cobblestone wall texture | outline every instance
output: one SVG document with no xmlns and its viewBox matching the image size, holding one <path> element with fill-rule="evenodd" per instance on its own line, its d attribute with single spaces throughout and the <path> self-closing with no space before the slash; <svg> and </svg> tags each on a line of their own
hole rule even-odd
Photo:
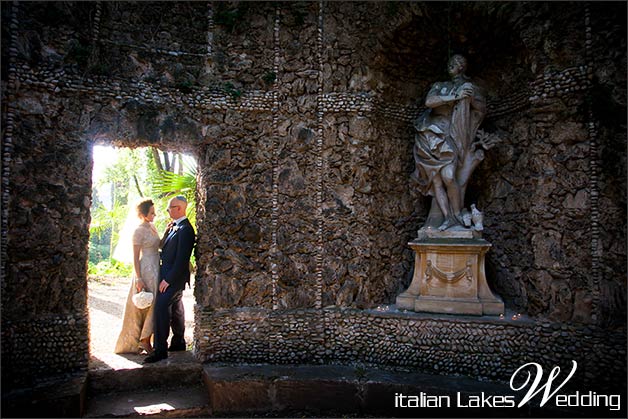
<svg viewBox="0 0 628 419">
<path fill-rule="evenodd" d="M 301 362 L 362 362 L 405 365 L 454 373 L 497 377 L 523 358 L 516 356 L 498 366 L 492 364 L 502 349 L 501 326 L 517 342 L 549 340 L 549 347 L 526 346 L 529 355 L 547 356 L 547 362 L 567 360 L 557 349 L 570 348 L 567 354 L 592 354 L 591 362 L 611 367 L 616 355 L 625 361 L 626 271 L 626 3 L 474 2 L 435 3 L 411 2 L 2 2 L 2 338 L 3 382 L 27 382 L 43 375 L 86 368 L 87 362 L 86 270 L 93 143 L 130 147 L 151 146 L 193 153 L 198 159 L 198 266 L 195 295 L 203 320 L 196 329 L 198 357 L 208 360 L 286 361 L 268 345 L 283 337 L 280 323 L 289 318 L 305 341 L 291 340 L 289 358 Z M 413 126 L 431 82 L 445 79 L 448 54 L 461 52 L 469 58 L 469 74 L 487 88 L 489 111 L 483 127 L 501 138 L 475 173 L 466 196 L 485 213 L 485 238 L 493 244 L 487 258 L 488 281 L 510 310 L 527 314 L 533 323 L 522 327 L 467 322 L 447 335 L 452 320 L 377 316 L 368 309 L 392 303 L 411 281 L 413 261 L 408 245 L 426 216 L 430 200 L 419 195 L 411 182 Z M 469 350 L 456 346 L 427 357 L 424 347 L 450 345 L 440 335 L 462 342 L 465 336 L 490 336 Z M 397 341 L 398 331 L 417 327 L 440 331 Z M 358 349 L 373 339 L 386 343 L 372 345 L 368 357 Z M 245 341 L 233 346 L 218 345 L 217 337 Z M 597 337 L 600 332 L 612 336 L 599 351 Z M 279 325 L 260 328 L 270 317 Z M 350 328 L 349 340 L 339 331 Z M 241 314 L 244 307 L 258 314 Z"/>
<path fill-rule="evenodd" d="M 519 367 L 529 362 L 538 362 L 550 369 L 556 366 L 568 371 L 572 369 L 572 361 L 576 361 L 578 366 L 571 384 L 580 389 L 589 388 L 593 391 L 618 390 L 623 384 L 626 373 L 625 334 L 607 332 L 586 326 L 534 321 L 526 317 L 498 319 L 477 318 L 461 316 L 457 318 L 391 311 L 382 308 L 371 310 L 334 308 L 319 310 L 294 310 L 272 311 L 251 308 L 198 312 L 195 347 L 204 362 L 233 363 L 319 364 L 344 364 L 359 367 L 380 367 L 439 374 L 460 374 L 488 380 L 507 382 Z"/>
</svg>

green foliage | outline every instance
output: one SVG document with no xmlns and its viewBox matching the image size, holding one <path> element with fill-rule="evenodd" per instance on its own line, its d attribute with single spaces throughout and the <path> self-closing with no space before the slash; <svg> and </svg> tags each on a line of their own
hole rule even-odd
<svg viewBox="0 0 628 419">
<path fill-rule="evenodd" d="M 232 82 L 226 82 L 224 85 L 224 91 L 231 96 L 234 100 L 240 98 L 242 94 L 242 90 L 238 89 L 236 89 Z"/>
<path fill-rule="evenodd" d="M 159 197 L 162 206 L 166 209 L 168 200 L 177 195 L 181 195 L 185 196 L 188 202 L 187 212 L 186 216 L 190 221 L 192 225 L 196 228 L 196 206 L 195 199 L 197 171 L 196 167 L 190 167 L 188 164 L 184 169 L 184 173 L 180 175 L 172 172 L 165 171 L 160 171 L 154 181 L 152 190 L 154 195 Z"/>
<path fill-rule="evenodd" d="M 91 211 L 91 221 L 89 229 L 90 234 L 89 251 L 89 260 L 91 264 L 96 266 L 105 261 L 112 263 L 114 250 L 119 240 L 119 233 L 123 226 L 135 197 L 141 194 L 136 190 L 134 179 L 138 177 L 144 178 L 146 172 L 141 154 L 138 150 L 124 149 L 118 149 L 116 162 L 104 171 L 102 178 L 94 179 L 94 188 Z M 110 191 L 112 202 L 109 204 L 110 208 L 98 198 L 98 188 L 102 191 L 106 189 Z"/>
<path fill-rule="evenodd" d="M 110 255 L 109 253 L 110 249 L 109 242 L 110 238 L 106 236 L 106 243 L 99 243 L 97 237 L 91 236 L 89 246 L 89 263 L 96 264 L 101 261 L 109 259 Z"/>
<path fill-rule="evenodd" d="M 110 65 L 103 63 L 98 63 L 89 67 L 88 72 L 91 74 L 99 76 L 110 76 L 112 72 L 112 69 Z"/>
<path fill-rule="evenodd" d="M 125 264 L 114 259 L 109 260 L 103 260 L 97 263 L 96 264 L 90 261 L 88 265 L 88 274 L 91 275 L 101 276 L 105 275 L 109 276 L 128 277 L 132 275 L 132 266 L 128 264 Z"/>
<path fill-rule="evenodd" d="M 115 200 L 111 209 L 106 208 L 102 203 L 94 209 L 92 211 L 92 221 L 89 230 L 92 237 L 102 238 L 102 235 L 106 233 L 109 234 L 109 249 L 108 256 L 110 259 L 112 255 L 119 238 L 119 230 L 123 225 L 125 219 L 128 212 L 128 206 L 120 204 L 119 202 Z"/>
<path fill-rule="evenodd" d="M 177 89 L 183 93 L 188 94 L 192 92 L 193 83 L 191 81 L 187 80 L 183 80 L 176 83 L 175 86 Z"/>
<path fill-rule="evenodd" d="M 142 163 L 144 167 L 145 171 L 145 178 L 142 180 L 145 186 L 146 194 L 153 189 L 153 180 L 157 178 L 158 172 L 159 171 L 153 156 L 153 153 L 151 148 L 148 147 L 143 150 L 142 158 Z"/>
<path fill-rule="evenodd" d="M 241 2 L 234 6 L 226 2 L 218 2 L 213 18 L 214 18 L 214 23 L 225 27 L 228 32 L 233 32 L 236 27 L 244 21 L 243 17 L 250 6 L 245 2 Z"/>
<path fill-rule="evenodd" d="M 113 258 L 114 250 L 118 244 L 120 232 L 139 198 L 144 196 L 153 199 L 157 216 L 154 221 L 157 230 L 162 234 L 169 220 L 166 208 L 169 199 L 177 195 L 185 195 L 188 201 L 187 217 L 194 226 L 196 225 L 195 193 L 196 189 L 196 163 L 185 155 L 180 158 L 168 152 L 169 161 L 181 163 L 180 174 L 159 169 L 152 148 L 144 149 L 116 149 L 116 162 L 105 169 L 101 178 L 94 178 L 94 189 L 92 199 L 89 252 L 89 273 L 96 275 L 125 276 L 132 268 L 132 264 L 127 265 Z M 110 192 L 112 203 L 107 205 L 100 200 L 99 192 Z M 162 157 L 167 153 L 161 153 Z M 171 167 L 177 167 L 174 163 Z"/>
<path fill-rule="evenodd" d="M 105 170 L 103 178 L 96 181 L 98 187 L 102 187 L 106 185 L 112 185 L 113 191 L 113 200 L 123 205 L 127 205 L 133 202 L 134 197 L 138 197 L 141 192 L 136 190 L 135 185 L 134 178 L 144 179 L 146 175 L 145 164 L 140 151 L 131 149 L 122 148 L 118 150 L 116 162 Z"/>
<path fill-rule="evenodd" d="M 86 67 L 90 58 L 93 49 L 89 46 L 81 44 L 77 39 L 72 44 L 63 60 L 68 63 L 74 63 L 78 64 L 82 67 Z"/>
<path fill-rule="evenodd" d="M 270 71 L 266 73 L 265 74 L 262 78 L 267 84 L 271 84 L 274 83 L 277 77 L 276 73 L 271 71 Z"/>
<path fill-rule="evenodd" d="M 305 23 L 305 18 L 307 15 L 307 9 L 308 5 L 307 2 L 300 1 L 291 3 L 290 11 L 292 15 L 295 25 L 300 26 Z"/>
<path fill-rule="evenodd" d="M 388 17 L 392 17 L 396 16 L 399 12 L 399 3 L 397 2 L 387 2 L 386 5 L 386 16 Z"/>
</svg>

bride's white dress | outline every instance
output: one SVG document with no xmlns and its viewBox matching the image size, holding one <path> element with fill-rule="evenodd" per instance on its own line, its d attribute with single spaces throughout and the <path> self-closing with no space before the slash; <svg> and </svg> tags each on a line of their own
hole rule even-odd
<svg viewBox="0 0 628 419">
<path fill-rule="evenodd" d="M 137 293 L 135 271 L 133 276 L 125 307 L 122 328 L 115 347 L 115 353 L 137 353 L 140 349 L 139 341 L 151 336 L 153 332 L 153 304 L 147 309 L 140 310 L 132 303 L 132 296 Z M 141 246 L 140 257 L 140 272 L 147 291 L 153 293 L 154 298 L 158 286 L 159 264 L 159 249 L 160 239 L 157 231 L 152 223 L 144 222 L 133 231 L 132 244 Z"/>
</svg>

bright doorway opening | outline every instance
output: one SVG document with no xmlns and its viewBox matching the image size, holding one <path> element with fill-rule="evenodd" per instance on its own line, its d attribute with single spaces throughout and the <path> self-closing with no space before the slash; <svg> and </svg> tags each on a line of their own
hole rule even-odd
<svg viewBox="0 0 628 419">
<path fill-rule="evenodd" d="M 139 222 L 134 208 L 141 197 L 151 198 L 155 204 L 156 217 L 153 223 L 161 237 L 169 220 L 166 210 L 168 200 L 176 195 L 184 195 L 188 200 L 187 216 L 196 230 L 196 196 L 197 164 L 194 156 L 173 152 L 167 152 L 153 148 L 117 148 L 106 145 L 93 145 L 92 197 L 88 271 L 88 303 L 90 322 L 90 369 L 95 364 L 103 363 L 111 369 L 139 367 L 144 355 L 139 351 L 135 354 L 115 354 L 114 349 L 122 327 L 125 307 L 132 281 L 132 246 L 130 241 L 132 232 Z M 196 263 L 192 255 L 192 276 L 189 287 L 183 291 L 183 300 L 185 311 L 185 338 L 188 350 L 192 350 L 194 323 L 194 275 Z"/>
</svg>

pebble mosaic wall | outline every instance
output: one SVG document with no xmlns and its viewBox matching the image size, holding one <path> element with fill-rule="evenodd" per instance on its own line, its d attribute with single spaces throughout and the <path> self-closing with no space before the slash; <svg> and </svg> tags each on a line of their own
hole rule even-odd
<svg viewBox="0 0 628 419">
<path fill-rule="evenodd" d="M 598 391 L 612 389 L 616 391 L 626 374 L 625 330 L 610 332 L 594 327 L 585 327 L 549 322 L 539 322 L 523 317 L 511 319 L 433 316 L 397 311 L 391 306 L 381 306 L 373 310 L 359 310 L 330 307 L 319 310 L 274 311 L 248 308 L 212 311 L 196 310 L 195 350 L 204 362 L 225 363 L 326 364 L 345 364 L 360 367 L 388 367 L 435 374 L 457 374 L 495 381 L 508 381 L 515 370 L 527 362 L 539 362 L 546 370 L 557 366 L 570 368 L 572 359 L 579 363 L 575 379 L 581 391 L 585 386 L 591 386 Z"/>
<path fill-rule="evenodd" d="M 33 89 L 40 89 L 60 94 L 81 93 L 91 95 L 100 100 L 114 99 L 122 101 L 135 100 L 167 106 L 175 106 L 203 110 L 226 110 L 271 112 L 274 98 L 272 92 L 255 91 L 245 92 L 238 100 L 217 88 L 203 88 L 190 94 L 185 94 L 175 88 L 142 81 L 116 80 L 103 76 L 96 76 L 85 78 L 72 69 L 44 68 L 33 69 L 25 63 L 15 69 L 19 83 Z M 489 98 L 488 107 L 491 118 L 513 113 L 531 106 L 545 99 L 557 97 L 588 89 L 589 85 L 586 66 L 577 68 L 568 68 L 560 72 L 541 75 L 530 85 L 528 91 L 515 92 L 511 96 L 496 98 Z M 320 93 L 320 106 L 323 113 L 343 113 L 376 114 L 406 122 L 412 122 L 425 107 L 415 105 L 405 106 L 380 101 L 370 92 L 348 93 L 344 92 Z"/>
<path fill-rule="evenodd" d="M 6 388 L 9 390 L 32 385 L 40 379 L 51 376 L 59 376 L 72 371 L 87 371 L 89 343 L 85 336 L 89 336 L 89 321 L 87 316 L 66 315 L 21 322 L 8 321 L 3 323 L 2 334 L 3 345 L 2 352 L 3 371 L 2 376 L 3 383 L 12 383 Z"/>
</svg>

